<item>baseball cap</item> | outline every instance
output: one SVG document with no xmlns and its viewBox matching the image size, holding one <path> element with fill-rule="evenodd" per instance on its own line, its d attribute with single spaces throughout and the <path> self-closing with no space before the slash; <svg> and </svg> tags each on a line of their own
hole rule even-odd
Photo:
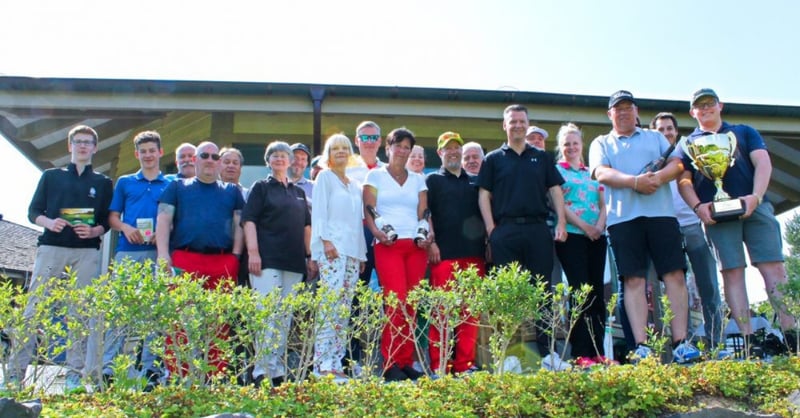
<svg viewBox="0 0 800 418">
<path fill-rule="evenodd" d="M 619 90 L 611 95 L 609 99 L 608 106 L 609 109 L 613 108 L 614 106 L 623 101 L 629 101 L 636 105 L 636 102 L 633 96 L 629 91 L 625 90 Z"/>
<path fill-rule="evenodd" d="M 451 141 L 456 141 L 459 145 L 463 145 L 464 142 L 459 133 L 449 131 L 442 134 L 438 137 L 437 146 L 437 150 L 441 150 L 443 148 Z"/>
<path fill-rule="evenodd" d="M 316 156 L 311 160 L 310 165 L 312 168 L 317 166 L 319 163 L 321 159 L 321 156 Z"/>
<path fill-rule="evenodd" d="M 530 135 L 533 133 L 537 133 L 541 134 L 546 140 L 549 136 L 548 132 L 542 128 L 541 128 L 537 126 L 530 126 L 526 132 L 526 136 Z"/>
<path fill-rule="evenodd" d="M 311 158 L 311 153 L 309 149 L 305 144 L 299 143 L 295 143 L 290 146 L 291 151 L 293 152 L 299 150 L 303 151 L 304 152 L 308 155 L 308 158 Z"/>
<path fill-rule="evenodd" d="M 693 93 L 690 103 L 690 109 L 700 98 L 704 97 L 709 96 L 713 97 L 716 101 L 719 101 L 719 98 L 715 91 L 709 88 L 701 88 Z"/>
</svg>

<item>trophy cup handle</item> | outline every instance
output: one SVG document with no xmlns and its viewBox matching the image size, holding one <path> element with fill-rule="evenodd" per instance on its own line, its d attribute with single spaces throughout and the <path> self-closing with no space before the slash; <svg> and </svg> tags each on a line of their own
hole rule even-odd
<svg viewBox="0 0 800 418">
<path fill-rule="evenodd" d="M 732 131 L 728 131 L 727 135 L 729 139 L 730 147 L 730 163 L 729 167 L 732 167 L 735 163 L 735 152 L 738 145 L 738 143 L 737 139 L 735 135 Z"/>
</svg>

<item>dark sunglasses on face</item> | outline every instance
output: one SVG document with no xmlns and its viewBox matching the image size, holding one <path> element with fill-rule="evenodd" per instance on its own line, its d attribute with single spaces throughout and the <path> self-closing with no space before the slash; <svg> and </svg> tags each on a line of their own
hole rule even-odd
<svg viewBox="0 0 800 418">
<path fill-rule="evenodd" d="M 215 153 L 214 154 L 206 153 L 208 152 L 204 152 L 197 155 L 201 159 L 208 159 L 209 157 L 213 160 L 216 161 L 220 160 L 220 155 Z"/>
<path fill-rule="evenodd" d="M 361 134 L 360 136 L 359 134 L 359 139 L 363 142 L 377 142 L 380 137 L 380 135 L 371 135 Z"/>
</svg>

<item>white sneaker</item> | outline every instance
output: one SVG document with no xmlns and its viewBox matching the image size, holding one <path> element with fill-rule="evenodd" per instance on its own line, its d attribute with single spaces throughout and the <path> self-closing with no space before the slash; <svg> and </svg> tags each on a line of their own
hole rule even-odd
<svg viewBox="0 0 800 418">
<path fill-rule="evenodd" d="M 551 353 L 544 357 L 541 362 L 541 367 L 546 370 L 551 371 L 565 371 L 571 369 L 572 366 L 568 363 L 562 360 L 557 353 Z"/>
</svg>

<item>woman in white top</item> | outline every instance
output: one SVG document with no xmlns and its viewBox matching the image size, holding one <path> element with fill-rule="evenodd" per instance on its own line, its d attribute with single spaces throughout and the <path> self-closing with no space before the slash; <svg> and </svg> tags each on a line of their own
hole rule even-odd
<svg viewBox="0 0 800 418">
<path fill-rule="evenodd" d="M 420 174 L 424 175 L 425 161 L 425 152 L 423 147 L 419 145 L 414 145 L 410 154 L 408 160 L 406 164 L 406 168 L 410 171 Z"/>
<path fill-rule="evenodd" d="M 320 163 L 325 170 L 319 173 L 316 179 L 314 209 L 312 213 L 311 258 L 318 263 L 321 286 L 337 293 L 341 304 L 347 307 L 348 313 L 352 302 L 355 288 L 366 259 L 366 246 L 363 233 L 363 214 L 361 188 L 353 181 L 346 176 L 346 167 L 355 161 L 351 142 L 345 135 L 335 134 L 326 141 Z M 314 362 L 314 372 L 319 375 L 333 375 L 335 380 L 342 381 L 348 379 L 342 369 L 342 360 L 345 356 L 346 344 L 346 331 L 350 314 L 342 315 L 342 310 L 334 309 L 334 315 L 326 317 L 315 341 Z"/>
<path fill-rule="evenodd" d="M 406 169 L 406 164 L 415 142 L 414 133 L 404 128 L 397 128 L 386 136 L 389 162 L 386 166 L 370 171 L 366 178 L 363 193 L 364 205 L 374 207 L 384 222 L 391 225 L 397 234 L 397 240 L 391 240 L 383 230 L 377 228 L 373 217 L 366 214 L 367 225 L 375 237 L 374 247 L 376 270 L 385 296 L 393 292 L 404 306 L 408 293 L 417 286 L 425 274 L 427 259 L 426 249 L 432 240 L 432 232 L 426 239 L 414 241 L 420 220 L 427 209 L 427 187 L 423 176 Z M 415 379 L 422 375 L 412 367 L 414 348 L 414 311 L 408 306 L 386 307 L 385 310 L 389 320 L 382 333 L 381 350 L 384 360 L 384 378 L 388 381 Z"/>
</svg>

